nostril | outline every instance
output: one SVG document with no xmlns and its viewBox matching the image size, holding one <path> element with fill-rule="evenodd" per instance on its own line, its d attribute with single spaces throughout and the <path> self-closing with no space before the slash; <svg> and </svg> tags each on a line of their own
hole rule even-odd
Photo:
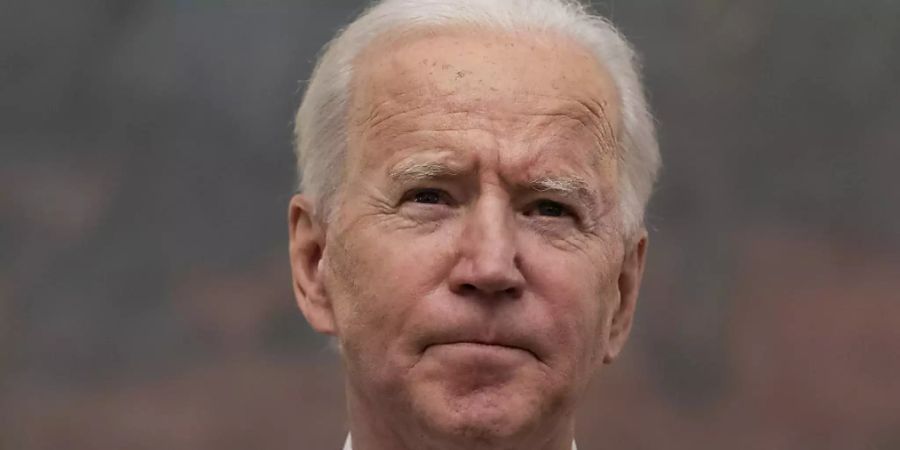
<svg viewBox="0 0 900 450">
<path fill-rule="evenodd" d="M 514 299 L 520 298 L 522 294 L 522 289 L 521 289 L 517 287 L 509 287 L 503 291 L 503 293 L 507 298 Z"/>
<path fill-rule="evenodd" d="M 468 283 L 459 284 L 456 290 L 457 294 L 465 296 L 476 295 L 480 295 L 497 296 L 497 298 L 518 298 L 522 292 L 520 288 L 514 286 L 498 290 L 487 290 L 480 288 L 474 284 Z"/>
</svg>

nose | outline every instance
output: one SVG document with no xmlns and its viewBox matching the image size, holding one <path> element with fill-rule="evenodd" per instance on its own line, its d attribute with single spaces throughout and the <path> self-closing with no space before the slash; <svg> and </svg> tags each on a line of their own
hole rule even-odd
<svg viewBox="0 0 900 450">
<path fill-rule="evenodd" d="M 513 214 L 502 199 L 481 198 L 466 215 L 462 231 L 458 239 L 458 258 L 449 276 L 450 287 L 453 292 L 466 296 L 480 296 L 488 298 L 518 298 L 522 293 L 525 279 L 520 269 L 520 257 L 516 242 L 515 221 Z"/>
</svg>

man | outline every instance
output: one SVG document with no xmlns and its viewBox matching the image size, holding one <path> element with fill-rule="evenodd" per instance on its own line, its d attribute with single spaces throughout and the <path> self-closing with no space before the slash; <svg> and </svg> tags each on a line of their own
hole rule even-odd
<svg viewBox="0 0 900 450">
<path fill-rule="evenodd" d="M 614 360 L 628 336 L 642 274 L 648 237 L 641 220 L 660 163 L 653 127 L 628 45 L 607 22 L 587 14 L 579 4 L 561 0 L 384 0 L 368 10 L 331 42 L 319 61 L 296 118 L 297 151 L 302 193 L 292 197 L 289 212 L 293 286 L 300 308 L 313 329 L 335 337 L 345 368 L 350 434 L 346 447 L 356 450 L 511 449 L 559 450 L 573 448 L 575 405 L 596 369 Z"/>
</svg>

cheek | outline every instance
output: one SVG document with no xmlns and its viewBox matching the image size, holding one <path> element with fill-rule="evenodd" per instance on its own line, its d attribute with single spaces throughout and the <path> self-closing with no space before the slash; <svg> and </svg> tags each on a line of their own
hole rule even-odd
<svg viewBox="0 0 900 450">
<path fill-rule="evenodd" d="M 403 336 L 403 326 L 413 310 L 428 293 L 440 285 L 446 274 L 449 238 L 438 235 L 412 237 L 406 234 L 386 232 L 377 226 L 358 226 L 346 230 L 329 242 L 326 248 L 326 262 L 330 272 L 327 285 L 334 306 L 338 330 L 342 340 L 353 340 L 355 336 L 361 336 L 360 341 L 383 341 L 392 337 Z"/>
<path fill-rule="evenodd" d="M 532 288 L 541 299 L 542 315 L 552 319 L 549 324 L 552 340 L 561 365 L 567 366 L 576 373 L 588 371 L 602 359 L 608 338 L 613 304 L 617 300 L 618 290 L 616 286 L 617 274 L 611 264 L 601 264 L 581 252 L 574 253 L 549 251 L 545 248 L 535 254 L 537 263 L 528 266 Z"/>
</svg>

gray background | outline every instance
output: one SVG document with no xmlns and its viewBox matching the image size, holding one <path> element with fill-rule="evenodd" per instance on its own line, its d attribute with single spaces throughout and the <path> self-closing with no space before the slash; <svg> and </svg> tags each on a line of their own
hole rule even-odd
<svg viewBox="0 0 900 450">
<path fill-rule="evenodd" d="M 286 204 L 292 190 L 291 118 L 318 48 L 363 7 L 356 1 L 117 0 L 43 1 L 5 0 L 0 9 L 0 449 L 337 449 L 346 430 L 339 367 L 325 340 L 311 332 L 292 303 L 286 249 Z M 900 449 L 900 189 L 896 184 L 900 155 L 900 2 L 888 0 L 830 1 L 796 0 L 634 0 L 596 3 L 597 10 L 614 19 L 643 55 L 648 89 L 659 123 L 665 170 L 649 212 L 651 235 L 649 265 L 634 334 L 623 359 L 599 377 L 580 412 L 579 448 L 884 449 Z"/>
</svg>

